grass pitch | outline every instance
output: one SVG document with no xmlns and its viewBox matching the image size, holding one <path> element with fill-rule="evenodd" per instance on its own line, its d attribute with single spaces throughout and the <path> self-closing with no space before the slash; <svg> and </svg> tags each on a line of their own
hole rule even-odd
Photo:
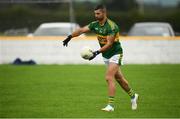
<svg viewBox="0 0 180 119">
<path fill-rule="evenodd" d="M 74 117 L 78 118 L 91 117 L 100 118 L 98 117 L 106 118 L 111 117 L 115 118 L 124 117 L 137 117 L 135 118 L 144 117 L 180 117 L 180 65 L 162 65 L 128 65 L 122 66 L 123 73 L 129 82 L 131 86 L 136 92 L 140 94 L 140 98 L 138 108 L 136 111 L 132 111 L 130 107 L 130 99 L 126 93 L 116 84 L 117 90 L 115 100 L 115 111 L 110 113 L 99 110 L 107 104 L 107 85 L 104 79 L 105 67 L 104 65 L 48 65 L 26 66 L 0 65 L 0 117 L 20 117 L 29 118 L 44 117 L 48 118 L 59 117 Z"/>
</svg>

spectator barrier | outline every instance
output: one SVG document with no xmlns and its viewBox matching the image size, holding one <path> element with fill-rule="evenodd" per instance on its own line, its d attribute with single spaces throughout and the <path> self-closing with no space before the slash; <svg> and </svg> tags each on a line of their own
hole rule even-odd
<svg viewBox="0 0 180 119">
<path fill-rule="evenodd" d="M 86 37 L 80 38 L 82 37 L 75 38 L 70 42 L 68 47 L 63 47 L 62 40 L 66 37 L 8 37 L 2 36 L 0 39 L 0 64 L 4 64 L 11 63 L 17 58 L 21 58 L 23 60 L 28 60 L 32 59 L 38 64 L 102 64 L 104 63 L 101 56 L 97 56 L 93 61 L 89 61 L 82 59 L 80 55 L 80 51 L 83 46 L 89 46 L 95 50 L 99 49 L 99 44 L 95 37 Z M 124 64 L 152 64 L 171 63 L 173 64 L 180 63 L 180 37 L 120 37 L 121 44 L 124 50 L 124 55 L 123 60 Z"/>
</svg>

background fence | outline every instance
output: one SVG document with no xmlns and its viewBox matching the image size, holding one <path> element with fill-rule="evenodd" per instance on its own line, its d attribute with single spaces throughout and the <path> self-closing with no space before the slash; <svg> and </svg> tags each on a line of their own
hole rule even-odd
<svg viewBox="0 0 180 119">
<path fill-rule="evenodd" d="M 102 64 L 103 62 L 102 58 L 100 55 L 92 61 L 87 61 L 81 58 L 80 55 L 81 48 L 84 46 L 89 46 L 95 50 L 99 49 L 98 42 L 95 37 L 87 38 L 76 38 L 70 42 L 68 47 L 63 47 L 62 42 L 63 37 L 57 38 L 59 37 L 52 37 L 48 38 L 40 37 L 35 38 L 19 37 L 1 37 L 0 44 L 0 64 L 8 63 L 12 63 L 16 58 L 20 58 L 23 60 L 28 60 L 33 59 L 39 64 Z M 169 39 L 160 37 L 144 38 L 140 37 L 140 38 L 136 37 L 134 38 L 122 37 L 121 43 L 124 50 L 124 54 L 123 61 L 126 64 L 144 64 L 175 63 L 180 63 L 180 38 L 178 37 Z"/>
</svg>

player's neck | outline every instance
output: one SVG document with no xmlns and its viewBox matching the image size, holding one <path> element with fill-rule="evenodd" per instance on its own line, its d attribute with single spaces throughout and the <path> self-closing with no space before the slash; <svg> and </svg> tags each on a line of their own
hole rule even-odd
<svg viewBox="0 0 180 119">
<path fill-rule="evenodd" d="M 104 25 L 107 20 L 107 18 L 106 16 L 103 20 L 99 21 L 99 23 L 102 27 Z"/>
</svg>

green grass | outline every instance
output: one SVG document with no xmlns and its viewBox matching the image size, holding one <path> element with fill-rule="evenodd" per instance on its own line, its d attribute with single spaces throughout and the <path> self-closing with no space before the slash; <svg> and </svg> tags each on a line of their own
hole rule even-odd
<svg viewBox="0 0 180 119">
<path fill-rule="evenodd" d="M 130 99 L 126 93 L 116 84 L 117 90 L 116 94 L 115 111 L 110 113 L 100 111 L 100 109 L 105 106 L 107 99 L 107 85 L 104 79 L 105 67 L 104 65 L 48 65 L 26 66 L 0 65 L 0 117 L 22 117 L 26 118 L 44 117 L 48 118 L 57 117 L 94 117 L 98 118 L 100 117 L 104 118 L 111 117 L 115 118 L 124 117 L 163 117 L 180 117 L 180 64 L 174 65 L 162 64 L 164 65 L 128 65 L 122 66 L 123 73 L 130 83 L 132 88 L 140 94 L 140 97 L 138 110 L 132 111 L 130 107 Z"/>
</svg>

